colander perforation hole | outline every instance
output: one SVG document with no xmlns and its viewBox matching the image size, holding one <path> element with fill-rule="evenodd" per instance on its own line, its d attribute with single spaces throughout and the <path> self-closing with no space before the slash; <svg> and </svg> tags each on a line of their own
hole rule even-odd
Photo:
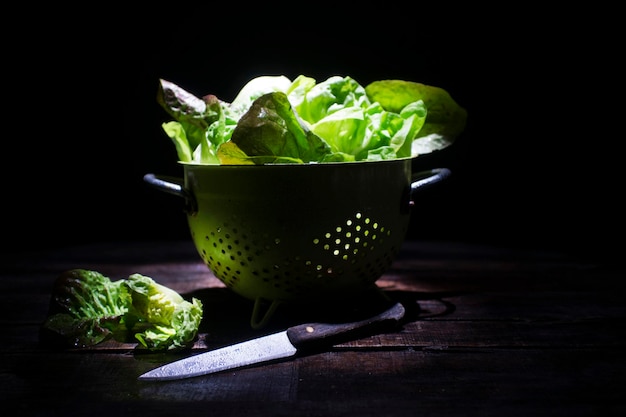
<svg viewBox="0 0 626 417">
<path fill-rule="evenodd" d="M 241 286 L 241 292 L 253 292 L 258 289 L 251 280 L 264 287 L 270 294 L 274 288 L 277 294 L 298 293 L 307 294 L 320 288 L 343 288 L 361 281 L 371 281 L 386 261 L 377 261 L 383 251 L 388 251 L 387 247 L 382 246 L 383 238 L 389 237 L 388 230 L 374 216 L 361 212 L 357 212 L 328 226 L 307 242 L 313 242 L 313 247 L 308 248 L 299 242 L 294 243 L 291 236 L 287 242 L 284 236 L 277 237 L 272 231 L 257 230 L 247 234 L 248 228 L 239 229 L 231 227 L 242 222 L 235 215 L 231 215 L 228 222 L 224 222 L 207 233 L 205 246 L 207 255 L 211 255 L 209 265 L 217 277 L 221 279 L 230 287 Z M 284 257 L 276 259 L 282 252 Z M 294 250 L 299 250 L 300 254 L 295 254 Z"/>
<path fill-rule="evenodd" d="M 366 253 L 362 251 L 367 249 L 370 253 L 376 250 L 378 246 L 373 243 L 383 244 L 384 240 L 383 237 L 391 235 L 391 231 L 373 219 L 358 212 L 353 218 L 349 218 L 345 221 L 345 225 L 339 225 L 330 230 L 325 232 L 321 238 L 314 238 L 312 242 L 315 246 L 320 245 L 324 251 L 328 251 L 332 256 L 341 260 L 352 264 L 356 263 L 355 256 L 365 257 Z"/>
</svg>

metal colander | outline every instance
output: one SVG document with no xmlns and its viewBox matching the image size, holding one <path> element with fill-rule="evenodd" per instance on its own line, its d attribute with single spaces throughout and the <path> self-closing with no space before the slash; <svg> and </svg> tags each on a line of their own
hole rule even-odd
<svg viewBox="0 0 626 417">
<path fill-rule="evenodd" d="M 375 287 L 375 281 L 389 268 L 405 237 L 408 228 L 412 195 L 414 191 L 437 182 L 450 174 L 445 168 L 415 174 L 411 173 L 411 158 L 386 161 L 312 164 L 242 165 L 214 165 L 182 164 L 185 178 L 175 179 L 148 174 L 144 178 L 146 182 L 162 190 L 185 198 L 188 224 L 197 251 L 208 268 L 231 290 L 255 302 L 251 322 L 252 327 L 263 327 L 279 304 L 286 302 L 318 300 L 349 296 Z"/>
</svg>

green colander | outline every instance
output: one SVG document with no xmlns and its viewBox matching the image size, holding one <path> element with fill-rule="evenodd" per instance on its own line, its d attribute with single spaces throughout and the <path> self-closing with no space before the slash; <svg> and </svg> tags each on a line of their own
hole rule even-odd
<svg viewBox="0 0 626 417">
<path fill-rule="evenodd" d="M 197 251 L 206 265 L 225 286 L 242 296 L 255 301 L 250 325 L 255 329 L 265 325 L 278 305 L 288 302 L 319 301 L 354 295 L 376 287 L 375 282 L 390 266 L 406 235 L 414 192 L 438 182 L 451 174 L 447 168 L 440 168 L 412 174 L 411 158 L 384 161 L 310 164 L 242 165 L 205 165 L 181 163 L 184 169 L 184 179 L 145 174 L 144 181 L 158 189 L 184 198 L 189 228 Z"/>
</svg>

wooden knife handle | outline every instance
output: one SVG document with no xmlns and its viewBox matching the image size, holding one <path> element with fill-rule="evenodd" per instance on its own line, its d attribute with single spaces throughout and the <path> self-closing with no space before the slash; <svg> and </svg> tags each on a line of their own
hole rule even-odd
<svg viewBox="0 0 626 417">
<path fill-rule="evenodd" d="M 362 332 L 375 327 L 398 323 L 404 317 L 405 309 L 401 303 L 397 303 L 387 310 L 375 316 L 359 321 L 347 323 L 334 324 L 324 323 L 311 323 L 294 326 L 287 329 L 287 335 L 292 344 L 299 349 L 306 349 L 315 347 L 319 345 L 329 345 L 334 343 L 339 339 L 353 333 Z"/>
</svg>

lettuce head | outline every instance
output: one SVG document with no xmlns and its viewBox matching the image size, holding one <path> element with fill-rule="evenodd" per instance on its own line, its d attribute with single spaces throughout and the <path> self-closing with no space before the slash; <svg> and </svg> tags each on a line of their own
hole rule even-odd
<svg viewBox="0 0 626 417">
<path fill-rule="evenodd" d="M 199 98 L 166 80 L 161 80 L 156 100 L 175 120 L 162 124 L 163 129 L 174 143 L 181 162 L 210 164 L 314 163 L 364 161 L 413 157 L 448 147 L 464 131 L 467 115 L 465 109 L 459 106 L 446 91 L 440 88 L 404 80 L 386 80 L 376 81 L 364 87 L 351 77 L 333 76 L 319 83 L 313 78 L 301 75 L 291 81 L 286 76 L 266 76 L 253 78 L 242 88 L 231 104 L 211 95 Z"/>
</svg>

